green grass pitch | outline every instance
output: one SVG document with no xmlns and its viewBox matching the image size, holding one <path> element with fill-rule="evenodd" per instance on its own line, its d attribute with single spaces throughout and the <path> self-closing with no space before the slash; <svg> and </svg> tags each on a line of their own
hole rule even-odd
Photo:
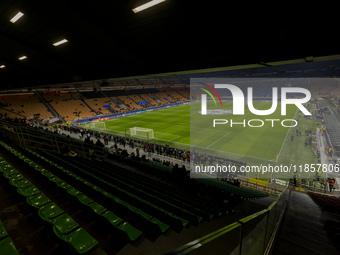
<svg viewBox="0 0 340 255">
<path fill-rule="evenodd" d="M 101 124 L 96 124 L 97 127 L 93 128 L 89 124 L 80 126 L 82 127 L 122 136 L 130 137 L 130 132 L 129 128 L 138 127 L 153 129 L 155 138 L 149 141 L 162 144 L 167 144 L 174 147 L 190 150 L 190 143 L 197 148 L 204 148 L 213 154 L 236 160 L 247 162 L 251 164 L 257 164 L 270 162 L 274 164 L 285 164 L 292 163 L 296 164 L 315 163 L 316 159 L 313 156 L 310 145 L 307 150 L 304 146 L 305 137 L 295 137 L 296 127 L 304 132 L 305 127 L 311 128 L 315 128 L 315 120 L 305 120 L 302 116 L 298 121 L 298 126 L 293 128 L 281 127 L 281 121 L 284 119 L 291 119 L 298 117 L 296 105 L 287 105 L 287 116 L 281 116 L 281 108 L 279 103 L 276 111 L 272 114 L 268 116 L 259 116 L 251 114 L 245 104 L 245 115 L 209 115 L 203 116 L 198 113 L 200 109 L 200 103 L 193 103 L 185 105 L 137 114 L 105 121 L 106 130 L 103 130 Z M 225 125 L 217 125 L 213 128 L 213 119 L 231 119 L 235 122 L 242 122 L 244 118 L 247 121 L 251 119 L 262 119 L 265 124 L 260 128 L 243 127 L 243 125 L 235 125 L 231 128 L 229 123 Z M 254 107 L 259 110 L 264 109 L 268 109 L 272 106 L 270 102 L 254 102 Z M 232 110 L 232 102 L 224 102 L 225 107 Z M 275 121 L 273 128 L 271 122 L 264 119 L 279 119 L 280 121 Z M 294 142 L 290 143 L 291 135 L 294 135 Z M 208 102 L 208 108 L 212 110 L 214 106 L 210 106 L 210 102 Z M 259 125 L 259 122 L 253 122 L 252 125 Z M 285 125 L 290 125 L 292 122 L 285 122 Z"/>
</svg>

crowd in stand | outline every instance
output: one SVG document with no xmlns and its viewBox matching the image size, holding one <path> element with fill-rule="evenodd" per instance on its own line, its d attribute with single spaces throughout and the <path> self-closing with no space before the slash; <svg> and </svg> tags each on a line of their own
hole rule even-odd
<svg viewBox="0 0 340 255">
<path fill-rule="evenodd" d="M 105 133 L 67 125 L 56 124 L 52 126 L 52 132 L 61 134 L 65 131 L 71 134 L 78 134 L 80 139 L 84 141 L 84 146 L 89 154 L 90 157 L 94 157 L 103 152 L 103 148 L 110 143 L 114 143 L 114 145 L 109 148 L 109 154 L 119 154 L 130 158 L 134 160 L 148 161 L 145 155 L 140 157 L 140 150 L 144 151 L 144 153 L 149 155 L 150 160 L 157 162 L 169 167 L 176 167 L 170 160 L 171 159 L 175 159 L 180 160 L 184 163 L 188 163 L 192 160 L 194 164 L 198 165 L 202 164 L 207 165 L 212 165 L 216 164 L 223 165 L 235 165 L 237 166 L 246 165 L 246 163 L 228 159 L 212 155 L 209 155 L 172 147 L 168 145 L 163 145 L 115 135 Z M 27 122 L 26 119 L 15 118 L 10 120 L 17 123 L 32 125 L 33 122 Z M 162 160 L 158 157 L 150 158 L 151 154 L 156 154 L 161 156 L 170 157 L 169 160 Z M 126 147 L 135 149 L 135 153 L 129 154 L 125 148 Z M 116 145 L 119 145 L 124 148 L 120 148 Z M 47 129 L 47 125 L 43 128 Z M 71 137 L 68 134 L 67 137 Z"/>
</svg>

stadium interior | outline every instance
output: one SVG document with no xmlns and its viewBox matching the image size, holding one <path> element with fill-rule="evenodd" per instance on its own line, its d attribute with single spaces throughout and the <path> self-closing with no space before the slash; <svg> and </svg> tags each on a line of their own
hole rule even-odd
<svg viewBox="0 0 340 255">
<path fill-rule="evenodd" d="M 305 19 L 301 12 L 265 14 L 278 26 L 276 31 L 258 31 L 251 21 L 266 13 L 246 12 L 249 34 L 233 26 L 229 32 L 236 41 L 221 40 L 221 31 L 238 17 L 236 13 L 226 17 L 222 5 L 212 6 L 192 1 L 166 0 L 149 9 L 136 13 L 132 10 L 146 1 L 103 1 L 91 2 L 71 1 L 66 4 L 22 1 L 0 1 L 0 191 L 0 255 L 27 254 L 33 255 L 50 254 L 135 255 L 186 254 L 340 254 L 340 170 L 340 56 L 335 44 L 318 37 L 321 30 L 312 21 L 302 34 L 299 28 L 290 26 Z M 176 142 L 182 134 L 174 133 L 159 139 L 160 131 L 152 127 L 150 120 L 158 121 L 154 114 L 170 109 L 175 117 L 180 108 L 195 103 L 198 96 L 193 91 L 192 78 L 210 78 L 247 79 L 254 90 L 253 97 L 260 102 L 269 102 L 272 98 L 272 87 L 301 87 L 301 83 L 293 83 L 298 79 L 304 79 L 303 87 L 311 92 L 314 112 L 308 125 L 311 133 L 305 132 L 307 149 L 301 160 L 312 160 L 305 163 L 331 166 L 333 171 L 327 172 L 318 171 L 309 175 L 246 176 L 240 169 L 264 160 L 248 157 L 209 155 L 190 150 L 187 144 Z M 237 171 L 227 177 L 218 174 L 204 178 L 190 170 L 191 162 L 202 163 L 207 161 L 234 166 Z M 297 154 L 298 146 L 290 144 L 299 137 L 293 129 L 289 129 L 275 161 L 280 163 L 286 151 Z M 114 120 L 124 121 L 129 128 L 124 132 L 109 124 Z M 261 42 L 269 40 L 282 50 L 275 54 Z M 145 125 L 138 127 L 129 119 L 132 115 L 146 120 Z M 232 93 L 226 90 L 219 95 L 224 102 L 231 101 Z M 284 47 L 295 36 L 296 48 Z M 261 40 L 248 45 L 244 43 L 258 36 Z M 52 44 L 64 38 L 68 39 L 58 47 Z M 247 83 L 239 88 L 247 96 Z M 12 18 L 20 11 L 22 15 L 15 22 Z M 182 124 L 169 120 L 168 126 Z M 307 37 L 309 33 L 315 35 L 313 42 Z M 300 94 L 292 93 L 291 98 L 300 98 Z"/>
</svg>

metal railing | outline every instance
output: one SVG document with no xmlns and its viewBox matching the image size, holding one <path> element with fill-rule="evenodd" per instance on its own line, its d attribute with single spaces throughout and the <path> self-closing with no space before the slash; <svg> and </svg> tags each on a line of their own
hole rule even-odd
<svg viewBox="0 0 340 255">
<path fill-rule="evenodd" d="M 250 215 L 216 231 L 188 243 L 174 250 L 167 253 L 167 255 L 192 254 L 263 254 L 269 254 L 276 236 L 280 222 L 284 214 L 290 195 L 290 190 L 287 186 L 269 207 L 254 214 Z"/>
<path fill-rule="evenodd" d="M 83 140 L 71 139 L 65 135 L 58 134 L 38 128 L 31 127 L 5 121 L 0 121 L 0 132 L 13 142 L 22 147 L 39 149 L 41 150 L 60 153 L 63 153 L 62 147 L 71 148 L 80 156 L 87 157 L 94 157 L 98 159 L 104 159 L 107 153 L 105 148 L 87 144 Z"/>
<path fill-rule="evenodd" d="M 242 187 L 266 193 L 273 195 L 279 195 L 285 188 L 285 186 L 279 185 L 273 185 L 273 187 L 272 187 L 261 185 L 257 183 L 250 182 L 245 179 L 238 178 Z"/>
</svg>

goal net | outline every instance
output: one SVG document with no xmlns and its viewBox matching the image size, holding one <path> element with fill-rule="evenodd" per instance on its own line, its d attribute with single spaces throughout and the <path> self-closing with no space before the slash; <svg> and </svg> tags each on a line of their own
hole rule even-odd
<svg viewBox="0 0 340 255">
<path fill-rule="evenodd" d="M 133 137 L 135 136 L 147 139 L 153 139 L 154 137 L 154 133 L 153 129 L 150 129 L 138 127 L 132 127 L 134 128 L 130 128 L 130 133 L 131 137 Z"/>
<path fill-rule="evenodd" d="M 106 127 L 105 122 L 94 122 L 90 123 L 89 127 L 91 128 L 102 129 L 106 129 Z"/>
</svg>

